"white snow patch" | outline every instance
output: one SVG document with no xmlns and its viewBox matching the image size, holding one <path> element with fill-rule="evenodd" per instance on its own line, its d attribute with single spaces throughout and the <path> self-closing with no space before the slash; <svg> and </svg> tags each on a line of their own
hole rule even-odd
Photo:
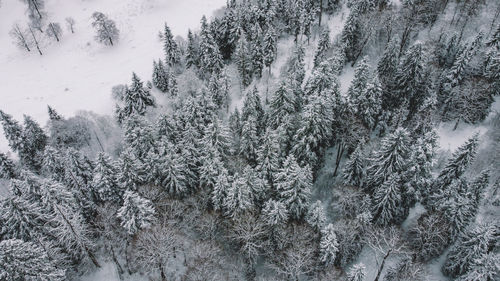
<svg viewBox="0 0 500 281">
<path fill-rule="evenodd" d="M 437 130 L 439 138 L 439 144 L 441 149 L 449 150 L 453 151 L 457 148 L 464 143 L 477 132 L 480 136 L 485 133 L 489 129 L 482 125 L 471 125 L 463 123 L 460 123 L 457 129 L 453 131 L 454 122 L 441 123 Z"/>
<path fill-rule="evenodd" d="M 112 262 L 106 262 L 108 263 L 101 264 L 101 268 L 90 274 L 85 275 L 84 277 L 80 278 L 80 281 L 121 281 L 118 274 L 117 270 L 115 266 Z M 138 275 L 134 275 L 132 276 L 124 276 L 124 280 L 131 281 L 145 281 L 149 279 Z"/>
</svg>

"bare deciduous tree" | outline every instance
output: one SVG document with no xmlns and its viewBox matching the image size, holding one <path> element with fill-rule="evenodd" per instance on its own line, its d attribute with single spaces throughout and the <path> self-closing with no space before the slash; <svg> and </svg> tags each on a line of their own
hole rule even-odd
<svg viewBox="0 0 500 281">
<path fill-rule="evenodd" d="M 14 24 L 10 32 L 11 37 L 13 38 L 14 42 L 18 47 L 26 49 L 29 53 L 31 50 L 30 51 L 31 42 L 29 37 L 29 31 L 26 29 L 21 29 L 18 24 Z"/>
<path fill-rule="evenodd" d="M 65 20 L 68 30 L 72 32 L 70 33 L 74 33 L 74 29 L 75 21 L 72 17 L 69 17 L 65 18 Z"/>
<path fill-rule="evenodd" d="M 50 22 L 47 27 L 46 32 L 46 34 L 50 37 L 51 37 L 55 38 L 58 43 L 59 41 L 59 39 L 62 33 L 62 29 L 59 23 Z"/>
</svg>

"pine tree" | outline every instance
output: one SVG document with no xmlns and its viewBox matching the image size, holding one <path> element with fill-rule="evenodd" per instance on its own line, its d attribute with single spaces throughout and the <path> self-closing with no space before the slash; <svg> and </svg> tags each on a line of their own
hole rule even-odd
<svg viewBox="0 0 500 281">
<path fill-rule="evenodd" d="M 391 175 L 404 173 L 403 172 L 407 169 L 410 150 L 410 141 L 408 132 L 402 128 L 398 128 L 393 133 L 382 139 L 379 149 L 374 152 L 372 157 L 369 160 L 370 163 L 367 169 L 367 182 L 365 182 L 365 186 L 369 192 L 375 189 L 388 179 Z"/>
<path fill-rule="evenodd" d="M 289 81 L 281 81 L 277 90 L 272 97 L 270 103 L 270 118 L 272 128 L 276 128 L 283 123 L 284 119 L 293 114 L 297 112 L 298 107 L 297 98 L 291 86 Z"/>
<path fill-rule="evenodd" d="M 284 225 L 288 221 L 289 215 L 286 205 L 282 202 L 273 200 L 274 199 L 269 199 L 264 205 L 262 211 L 263 220 L 265 224 L 270 226 L 275 227 Z"/>
<path fill-rule="evenodd" d="M 255 206 L 261 206 L 269 197 L 269 190 L 266 184 L 265 179 L 263 179 L 260 173 L 255 169 L 248 165 L 244 169 L 241 176 L 243 180 L 244 184 L 246 184 L 251 193 L 250 194 L 252 201 Z"/>
<path fill-rule="evenodd" d="M 167 24 L 165 23 L 164 27 L 163 38 L 163 49 L 165 53 L 166 63 L 170 66 L 172 66 L 179 63 L 180 61 L 180 51 L 178 46 L 175 40 L 174 39 L 171 31 Z"/>
<path fill-rule="evenodd" d="M 366 86 L 366 91 L 357 100 L 357 114 L 360 118 L 365 126 L 373 130 L 377 124 L 380 115 L 382 111 L 382 98 L 383 92 L 381 84 L 377 76 L 374 76 L 370 82 Z"/>
<path fill-rule="evenodd" d="M 229 110 L 229 93 L 230 87 L 229 82 L 230 84 L 229 78 L 224 70 L 221 74 L 213 74 L 210 79 L 208 86 L 209 91 L 212 95 L 213 102 L 217 107 L 219 109 L 224 109 Z"/>
<path fill-rule="evenodd" d="M 191 31 L 192 30 L 188 30 L 188 34 L 187 36 L 188 40 L 186 54 L 186 67 L 189 68 L 192 66 L 199 66 L 199 47 L 195 38 L 195 37 Z"/>
<path fill-rule="evenodd" d="M 255 119 L 253 116 L 249 116 L 249 118 L 243 122 L 242 127 L 242 132 L 240 142 L 240 149 L 239 153 L 250 165 L 255 166 L 257 158 L 257 151 L 259 144 L 259 139 L 257 133 L 257 124 Z"/>
<path fill-rule="evenodd" d="M 7 179 L 11 179 L 16 178 L 17 173 L 16 168 L 14 162 L 3 153 L 0 153 L 0 178 Z"/>
<path fill-rule="evenodd" d="M 126 88 L 125 93 L 124 100 L 124 104 L 123 108 L 118 106 L 116 114 L 117 113 L 118 120 L 121 124 L 132 115 L 136 114 L 139 115 L 145 115 L 148 106 L 156 106 L 155 101 L 148 88 L 143 86 L 143 83 L 137 75 L 133 72 L 132 81 L 132 85 Z"/>
<path fill-rule="evenodd" d="M 474 160 L 479 141 L 478 138 L 478 134 L 475 134 L 454 152 L 452 156 L 448 161 L 446 165 L 440 173 L 432 185 L 431 196 L 439 198 L 446 197 L 450 192 L 449 186 L 455 179 L 459 179 L 464 173 L 465 171 L 472 162 Z"/>
<path fill-rule="evenodd" d="M 495 51 L 492 55 L 486 67 L 484 75 L 490 82 L 491 84 L 491 95 L 496 96 L 500 95 L 500 51 Z"/>
<path fill-rule="evenodd" d="M 159 142 L 158 152 L 150 151 L 148 155 L 147 165 L 149 177 L 148 181 L 163 188 L 166 193 L 176 196 L 182 196 L 189 192 L 187 182 L 185 161 L 182 159 L 180 154 L 176 152 L 176 147 L 164 139 Z"/>
<path fill-rule="evenodd" d="M 322 31 L 318 46 L 315 53 L 314 60 L 314 67 L 316 67 L 324 60 L 327 53 L 330 47 L 330 42 L 329 29 L 326 29 Z"/>
<path fill-rule="evenodd" d="M 262 106 L 261 99 L 256 87 L 252 89 L 247 91 L 246 93 L 242 110 L 241 119 L 242 122 L 247 121 L 250 116 L 254 117 L 257 123 L 257 129 L 259 136 L 262 132 L 262 128 L 264 127 L 263 121 L 264 123 L 264 110 Z"/>
<path fill-rule="evenodd" d="M 349 159 L 345 164 L 343 172 L 344 183 L 349 185 L 353 185 L 357 187 L 363 186 L 363 181 L 366 175 L 365 168 L 365 162 L 366 160 L 360 145 L 359 145 L 351 155 Z"/>
<path fill-rule="evenodd" d="M 264 36 L 263 47 L 263 55 L 264 53 L 263 61 L 264 65 L 269 68 L 269 72 L 271 72 L 271 66 L 272 64 L 275 60 L 277 56 L 277 37 L 276 32 L 272 25 L 268 23 L 267 28 L 267 29 Z"/>
<path fill-rule="evenodd" d="M 396 174 L 391 174 L 384 183 L 375 190 L 373 201 L 373 220 L 379 224 L 385 226 L 393 223 L 397 224 L 403 221 L 407 212 L 404 206 L 402 192 L 400 185 L 400 177 Z"/>
<path fill-rule="evenodd" d="M 22 135 L 22 141 L 23 145 L 22 150 L 19 151 L 19 155 L 22 161 L 32 168 L 36 170 L 40 170 L 42 161 L 41 157 L 47 143 L 47 137 L 45 133 L 38 123 L 34 121 L 31 117 L 24 115 L 24 129 Z"/>
<path fill-rule="evenodd" d="M 329 142 L 332 135 L 332 112 L 331 105 L 328 104 L 328 101 L 313 97 L 309 103 L 305 107 L 301 115 L 299 126 L 295 138 L 297 141 L 292 150 L 300 162 L 310 165 L 314 167 L 318 164 L 321 157 L 326 146 Z"/>
<path fill-rule="evenodd" d="M 365 274 L 366 268 L 363 263 L 359 263 L 352 266 L 350 270 L 347 273 L 347 281 L 363 281 L 366 275 Z"/>
<path fill-rule="evenodd" d="M 203 15 L 202 22 L 201 32 L 200 53 L 200 68 L 203 73 L 210 74 L 219 72 L 223 67 L 223 59 L 221 54 L 217 43 L 213 36 L 212 32 L 210 31 L 205 17 Z"/>
<path fill-rule="evenodd" d="M 470 230 L 460 236 L 457 242 L 451 248 L 447 255 L 446 260 L 442 268 L 443 273 L 448 276 L 455 278 L 465 274 L 473 269 L 477 260 L 481 261 L 488 253 L 493 251 L 496 241 L 498 241 L 498 226 L 491 224 L 474 225 Z"/>
<path fill-rule="evenodd" d="M 282 167 L 276 175 L 276 189 L 278 193 L 279 201 L 283 202 L 287 207 L 291 218 L 299 219 L 306 213 L 312 185 L 312 174 L 310 168 L 307 166 L 302 168 L 298 164 L 293 155 L 289 155 L 284 162 Z"/>
<path fill-rule="evenodd" d="M 409 111 L 408 116 L 408 120 L 412 119 L 414 115 L 419 109 L 429 94 L 426 70 L 424 60 L 426 55 L 421 44 L 417 43 L 410 47 L 401 60 L 396 74 L 394 78 L 395 84 L 394 94 L 398 96 L 393 96 L 388 103 L 389 107 L 396 108 L 407 102 L 407 106 Z"/>
<path fill-rule="evenodd" d="M 369 80 L 370 75 L 368 62 L 366 58 L 363 58 L 357 65 L 355 70 L 354 77 L 348 90 L 347 94 L 350 102 L 356 111 L 359 111 L 359 105 L 364 97 L 367 87 Z"/>
<path fill-rule="evenodd" d="M 145 173 L 144 168 L 142 164 L 134 155 L 130 150 L 126 150 L 121 154 L 118 165 L 118 173 L 117 180 L 123 190 L 137 190 L 138 186 L 145 182 Z"/>
<path fill-rule="evenodd" d="M 395 35 L 389 42 L 386 47 L 382 56 L 377 65 L 377 70 L 378 76 L 385 90 L 389 88 L 389 84 L 393 82 L 393 78 L 397 71 L 399 60 L 399 38 Z M 386 104 L 384 101 L 384 105 Z"/>
<path fill-rule="evenodd" d="M 207 149 L 212 148 L 216 150 L 223 159 L 229 154 L 228 150 L 230 146 L 230 138 L 229 131 L 226 125 L 221 121 L 217 118 L 214 118 L 212 122 L 208 124 L 205 129 L 203 134 L 202 145 Z"/>
<path fill-rule="evenodd" d="M 275 176 L 279 169 L 279 159 L 280 151 L 279 144 L 277 140 L 276 132 L 267 129 L 262 137 L 261 144 L 257 151 L 257 169 L 260 173 L 263 179 L 265 179 L 267 183 L 270 187 L 274 187 Z"/>
<path fill-rule="evenodd" d="M 14 120 L 12 116 L 7 114 L 0 110 L 0 117 L 2 122 L 4 134 L 8 142 L 10 147 L 13 151 L 17 151 L 21 149 L 23 144 L 22 138 L 23 130 L 20 124 L 15 120 Z"/>
<path fill-rule="evenodd" d="M 500 254 L 496 253 L 489 253 L 486 255 L 476 259 L 468 272 L 455 280 L 462 281 L 468 281 L 485 280 L 489 281 L 498 280 L 500 276 L 498 268 L 500 267 Z"/>
<path fill-rule="evenodd" d="M 161 91 L 165 93 L 169 91 L 170 87 L 169 82 L 169 73 L 161 59 L 158 62 L 154 61 L 152 82 L 155 87 L 156 87 Z"/>
<path fill-rule="evenodd" d="M 475 207 L 473 199 L 471 199 L 468 193 L 469 188 L 469 184 L 465 179 L 461 178 L 452 182 L 452 183 L 449 187 L 449 195 L 443 198 L 435 204 L 439 211 L 443 211 L 451 226 L 451 236 L 454 240 L 459 234 L 464 232 L 472 221 L 474 221 L 477 214 L 477 210 Z"/>
<path fill-rule="evenodd" d="M 0 242 L 0 268 L 3 268 L 0 272 L 0 279 L 8 281 L 23 280 L 49 280 L 54 281 L 61 280 L 66 280 L 65 270 L 59 268 L 49 257 L 46 252 L 42 247 L 31 242 L 27 242 L 17 239 L 11 239 L 9 240 L 4 240 Z"/>
<path fill-rule="evenodd" d="M 287 63 L 286 69 L 286 73 L 291 80 L 295 82 L 293 86 L 300 88 L 304 80 L 305 76 L 305 65 L 304 61 L 305 57 L 305 50 L 303 46 L 299 44 L 297 44 L 292 54 Z"/>
<path fill-rule="evenodd" d="M 211 195 L 211 202 L 215 210 L 222 211 L 225 209 L 224 204 L 228 191 L 231 187 L 231 178 L 228 174 L 227 170 L 221 166 L 220 173 L 215 174 L 214 172 L 211 176 L 214 177 L 212 186 L 213 188 Z"/>
<path fill-rule="evenodd" d="M 321 201 L 319 200 L 318 200 L 312 204 L 309 208 L 308 212 L 306 215 L 306 222 L 317 231 L 321 230 L 325 225 L 326 221 L 326 217 L 324 209 Z"/>
<path fill-rule="evenodd" d="M 52 121 L 56 121 L 61 120 L 64 118 L 61 115 L 56 112 L 56 110 L 49 106 L 47 106 L 48 108 L 49 119 Z"/>
<path fill-rule="evenodd" d="M 339 250 L 339 243 L 337 240 L 337 236 L 333 224 L 329 224 L 321 230 L 321 237 L 319 249 L 319 259 L 325 266 L 329 266 L 334 264 L 337 254 Z"/>
<path fill-rule="evenodd" d="M 152 224 L 154 220 L 155 211 L 152 203 L 135 192 L 130 190 L 126 190 L 124 194 L 123 205 L 118 211 L 117 216 L 121 220 L 121 224 L 126 230 L 130 235 L 133 235 L 142 229 L 148 228 Z"/>
<path fill-rule="evenodd" d="M 235 50 L 234 57 L 243 87 L 245 88 L 251 83 L 253 71 L 252 66 L 252 60 L 249 49 L 249 45 L 246 39 L 245 34 L 242 34 L 239 39 Z"/>
<path fill-rule="evenodd" d="M 264 65 L 264 59 L 263 38 L 262 31 L 258 23 L 252 27 L 250 34 L 251 34 L 251 40 L 249 43 L 249 48 L 251 56 L 252 73 L 258 77 L 262 77 L 262 72 Z"/>
<path fill-rule="evenodd" d="M 432 172 L 432 167 L 434 163 L 434 159 L 436 155 L 436 151 L 438 147 L 438 137 L 435 131 L 430 131 L 417 139 L 410 153 L 410 161 L 412 164 L 404 174 L 407 179 L 407 189 L 412 189 L 422 197 L 427 197 L 429 193 L 429 188 L 431 187 L 433 179 Z"/>
<path fill-rule="evenodd" d="M 355 58 L 358 51 L 359 46 L 359 42 L 361 39 L 361 22 L 360 18 L 361 14 L 357 7 L 351 7 L 351 10 L 347 19 L 344 25 L 341 35 L 341 39 L 344 46 L 344 50 L 346 57 L 348 61 L 353 61 Z"/>
<path fill-rule="evenodd" d="M 249 210 L 253 207 L 252 192 L 249 186 L 245 184 L 245 180 L 237 174 L 233 175 L 233 180 L 227 191 L 227 193 L 223 205 L 227 215 L 233 217 L 239 214 Z"/>
<path fill-rule="evenodd" d="M 111 202 L 115 204 L 120 204 L 122 201 L 122 196 L 123 190 L 120 186 L 117 180 L 118 171 L 116 166 L 113 160 L 107 155 L 103 153 L 99 153 L 97 157 L 95 165 L 93 178 L 92 183 L 95 190 L 97 191 L 100 202 Z"/>
</svg>

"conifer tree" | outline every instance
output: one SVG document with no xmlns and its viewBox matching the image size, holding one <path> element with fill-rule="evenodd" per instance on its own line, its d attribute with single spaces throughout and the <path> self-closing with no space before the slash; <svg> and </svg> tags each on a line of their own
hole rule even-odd
<svg viewBox="0 0 500 281">
<path fill-rule="evenodd" d="M 495 244 L 498 239 L 498 227 L 494 224 L 480 224 L 472 227 L 467 232 L 460 236 L 457 242 L 451 248 L 447 255 L 446 260 L 442 268 L 443 273 L 448 276 L 455 278 L 465 274 L 473 269 L 476 262 L 482 261 L 484 257 L 494 250 Z"/>
<path fill-rule="evenodd" d="M 250 165 L 255 166 L 257 162 L 257 151 L 259 144 L 259 139 L 257 133 L 257 124 L 255 119 L 253 116 L 249 116 L 249 118 L 243 122 L 242 127 L 242 132 L 240 142 L 240 149 L 239 153 Z"/>
<path fill-rule="evenodd" d="M 297 44 L 292 54 L 287 63 L 286 72 L 294 83 L 293 82 L 293 87 L 301 87 L 305 77 L 305 65 L 304 61 L 305 57 L 305 50 L 303 46 L 299 44 Z"/>
<path fill-rule="evenodd" d="M 152 82 L 155 87 L 156 87 L 161 91 L 165 93 L 168 92 L 169 88 L 170 88 L 169 81 L 169 73 L 161 59 L 158 62 L 154 61 Z"/>
<path fill-rule="evenodd" d="M 14 163 L 8 156 L 3 153 L 0 153 L 0 178 L 7 179 L 11 179 L 15 178 L 17 173 L 16 168 Z"/>
<path fill-rule="evenodd" d="M 276 128 L 283 123 L 284 119 L 293 114 L 297 112 L 298 105 L 297 102 L 297 98 L 291 86 L 289 81 L 281 81 L 278 88 L 271 98 L 270 105 L 270 118 L 272 128 Z"/>
<path fill-rule="evenodd" d="M 210 176 L 214 177 L 212 185 L 213 189 L 211 193 L 211 202 L 214 209 L 219 211 L 223 211 L 225 207 L 224 204 L 228 191 L 231 187 L 231 178 L 228 174 L 227 170 L 221 166 L 220 172 L 217 174 L 214 173 Z"/>
<path fill-rule="evenodd" d="M 393 82 L 393 78 L 397 71 L 399 60 L 399 38 L 395 35 L 389 42 L 386 47 L 382 56 L 377 65 L 377 71 L 379 79 L 383 86 L 386 91 L 389 87 L 389 84 Z M 384 106 L 387 104 L 384 102 Z"/>
<path fill-rule="evenodd" d="M 227 193 L 223 205 L 227 215 L 233 217 L 244 212 L 249 210 L 253 207 L 252 192 L 249 186 L 245 184 L 245 180 L 237 174 L 233 175 L 233 180 L 227 191 Z"/>
<path fill-rule="evenodd" d="M 23 145 L 22 150 L 19 151 L 19 155 L 22 161 L 32 168 L 36 170 L 40 170 L 42 161 L 41 157 L 47 143 L 47 136 L 38 123 L 34 121 L 31 117 L 24 115 L 24 127 L 22 135 L 22 141 Z"/>
<path fill-rule="evenodd" d="M 119 160 L 118 165 L 119 172 L 118 173 L 117 180 L 123 190 L 137 190 L 138 186 L 145 182 L 145 173 L 144 168 L 141 162 L 136 158 L 132 152 L 128 149 L 122 153 Z"/>
<path fill-rule="evenodd" d="M 215 105 L 216 105 L 218 109 L 224 109 L 229 110 L 229 89 L 230 91 L 229 78 L 224 70 L 221 74 L 213 74 L 210 79 L 208 86 L 208 88 L 212 96 L 213 101 Z"/>
<path fill-rule="evenodd" d="M 363 281 L 366 275 L 365 274 L 366 267 L 361 263 L 360 263 L 352 266 L 350 270 L 347 273 L 347 281 Z"/>
<path fill-rule="evenodd" d="M 366 160 L 360 145 L 359 145 L 351 155 L 349 159 L 345 164 L 343 172 L 344 183 L 346 184 L 353 185 L 359 187 L 363 186 L 363 181 L 366 175 L 365 168 L 365 162 Z"/>
<path fill-rule="evenodd" d="M 262 31 L 258 23 L 252 27 L 251 31 L 251 35 L 252 39 L 249 43 L 249 46 L 251 57 L 252 73 L 258 77 L 262 77 L 262 72 L 264 65 L 264 59 L 263 38 Z"/>
<path fill-rule="evenodd" d="M 314 67 L 317 67 L 325 58 L 326 54 L 330 47 L 330 42 L 329 29 L 326 29 L 322 31 L 318 46 L 315 53 L 314 60 Z"/>
<path fill-rule="evenodd" d="M 229 131 L 226 125 L 222 121 L 215 117 L 212 122 L 207 125 L 205 129 L 203 134 L 202 145 L 207 149 L 212 148 L 216 150 L 223 159 L 229 154 L 228 150 L 230 146 L 230 140 Z"/>
<path fill-rule="evenodd" d="M 53 121 L 62 120 L 63 118 L 55 109 L 49 106 L 47 106 L 48 108 L 49 119 Z"/>
<path fill-rule="evenodd" d="M 166 63 L 170 66 L 172 66 L 179 63 L 180 61 L 180 51 L 178 46 L 175 40 L 174 39 L 171 31 L 167 24 L 165 23 L 164 27 L 163 38 L 163 49 L 165 53 Z"/>
<path fill-rule="evenodd" d="M 306 222 L 317 231 L 321 230 L 325 225 L 326 221 L 326 217 L 324 209 L 321 201 L 317 199 L 317 201 L 310 205 L 309 209 L 306 215 Z"/>
<path fill-rule="evenodd" d="M 269 72 L 271 72 L 271 66 L 272 64 L 275 60 L 277 56 L 277 37 L 276 32 L 272 25 L 268 23 L 267 28 L 264 36 L 263 43 L 263 56 L 264 54 L 263 61 L 264 65 L 269 68 Z"/>
<path fill-rule="evenodd" d="M 353 61 L 355 58 L 358 51 L 359 46 L 359 42 L 361 39 L 361 22 L 360 18 L 361 14 L 359 10 L 356 6 L 352 7 L 348 17 L 344 25 L 341 35 L 341 39 L 344 46 L 344 50 L 346 57 L 348 61 Z"/>
<path fill-rule="evenodd" d="M 339 243 L 337 240 L 337 236 L 333 224 L 329 224 L 321 230 L 321 237 L 319 251 L 319 259 L 325 266 L 329 266 L 334 264 L 337 254 L 339 250 Z"/>
<path fill-rule="evenodd" d="M 370 75 L 368 62 L 366 58 L 363 58 L 357 65 L 355 70 L 354 77 L 348 90 L 347 94 L 349 98 L 350 102 L 357 112 L 359 110 L 360 99 L 362 100 L 367 88 L 367 83 L 368 85 Z"/>
<path fill-rule="evenodd" d="M 283 202 L 272 200 L 274 199 L 269 199 L 264 205 L 262 210 L 262 214 L 264 222 L 268 225 L 272 227 L 280 226 L 284 225 L 287 221 L 289 216 L 286 206 Z"/>
<path fill-rule="evenodd" d="M 289 155 L 284 162 L 282 167 L 276 175 L 276 189 L 278 193 L 279 201 L 283 202 L 286 206 L 292 219 L 299 219 L 306 213 L 312 185 L 312 174 L 310 168 L 307 166 L 302 168 L 298 164 L 293 155 Z"/>
<path fill-rule="evenodd" d="M 269 190 L 266 184 L 265 179 L 263 179 L 260 173 L 249 165 L 247 165 L 243 170 L 241 177 L 242 177 L 244 184 L 246 184 L 251 193 L 250 194 L 252 201 L 255 206 L 261 206 L 269 197 Z"/>
<path fill-rule="evenodd" d="M 457 236 L 465 231 L 470 223 L 474 220 L 477 214 L 477 209 L 474 204 L 474 200 L 469 196 L 468 191 L 470 189 L 469 184 L 465 179 L 461 178 L 453 181 L 448 188 L 449 190 L 449 195 L 436 202 L 435 204 L 439 211 L 443 211 L 444 215 L 450 223 L 451 229 L 451 236 L 454 240 Z"/>
<path fill-rule="evenodd" d="M 374 76 L 371 81 L 367 84 L 366 89 L 362 96 L 358 98 L 357 103 L 357 114 L 361 119 L 365 126 L 373 130 L 378 122 L 379 116 L 382 111 L 382 99 L 383 91 L 382 86 L 378 78 L 378 76 Z"/>
<path fill-rule="evenodd" d="M 268 128 L 265 132 L 262 138 L 260 146 L 257 151 L 257 169 L 260 173 L 262 177 L 270 187 L 274 187 L 275 176 L 279 169 L 279 162 L 280 148 L 277 139 L 276 133 Z"/>
<path fill-rule="evenodd" d="M 264 123 L 264 110 L 262 106 L 261 99 L 256 87 L 252 89 L 247 91 L 245 97 L 241 115 L 241 122 L 247 121 L 250 116 L 254 117 L 257 123 L 257 130 L 259 135 L 261 134 L 264 126 L 263 121 Z"/>
<path fill-rule="evenodd" d="M 149 177 L 148 181 L 163 188 L 166 193 L 176 196 L 182 196 L 189 192 L 187 182 L 185 161 L 182 159 L 180 154 L 176 152 L 176 148 L 170 143 L 164 139 L 159 142 L 158 152 L 150 151 L 148 155 L 148 161 L 147 165 L 149 172 Z"/>
<path fill-rule="evenodd" d="M 410 153 L 410 162 L 412 163 L 404 175 L 407 179 L 407 189 L 412 189 L 420 195 L 420 196 L 425 197 L 428 195 L 429 189 L 432 184 L 433 179 L 432 172 L 432 168 L 438 145 L 438 136 L 434 131 L 430 131 L 417 139 Z"/>
<path fill-rule="evenodd" d="M 404 206 L 402 192 L 400 185 L 400 180 L 399 175 L 395 174 L 389 176 L 385 182 L 375 190 L 373 201 L 373 220 L 379 224 L 385 226 L 394 223 L 399 223 L 404 220 L 406 213 Z"/>
<path fill-rule="evenodd" d="M 123 190 L 120 186 L 117 180 L 118 171 L 116 166 L 113 160 L 109 156 L 104 153 L 99 153 L 97 157 L 95 165 L 93 178 L 92 183 L 94 187 L 98 194 L 98 197 L 101 202 L 110 202 L 115 204 L 119 204 L 122 202 L 122 198 Z"/>
<path fill-rule="evenodd" d="M 486 67 L 484 75 L 491 83 L 491 94 L 495 96 L 496 96 L 500 95 L 500 62 L 500 51 L 495 51 L 492 55 Z"/>
<path fill-rule="evenodd" d="M 59 268 L 54 261 L 50 259 L 45 250 L 40 246 L 31 242 L 27 242 L 17 239 L 9 239 L 0 242 L 0 269 L 0 279 L 8 281 L 23 280 L 52 280 L 50 281 L 66 280 L 65 270 Z"/>
<path fill-rule="evenodd" d="M 202 22 L 201 32 L 200 53 L 200 66 L 202 73 L 212 74 L 218 72 L 223 68 L 223 59 L 221 54 L 217 43 L 213 36 L 212 32 L 210 31 L 205 17 L 203 15 Z"/>
<path fill-rule="evenodd" d="M 187 40 L 188 39 L 186 54 L 186 67 L 189 68 L 192 66 L 199 66 L 199 47 L 195 37 L 191 31 L 192 30 L 188 30 Z"/>
<path fill-rule="evenodd" d="M 245 88 L 251 83 L 253 71 L 252 66 L 252 60 L 249 49 L 249 45 L 246 39 L 246 37 L 243 33 L 238 41 L 234 55 L 234 59 L 237 65 L 237 67 L 240 77 L 242 85 Z"/>
<path fill-rule="evenodd" d="M 369 161 L 370 163 L 367 169 L 367 181 L 365 185 L 369 192 L 373 190 L 384 182 L 392 175 L 404 172 L 407 168 L 410 150 L 410 141 L 408 132 L 402 128 L 397 128 L 395 132 L 382 139 L 380 148 L 374 152 L 373 156 Z"/>
<path fill-rule="evenodd" d="M 132 81 L 132 85 L 126 88 L 125 93 L 123 100 L 124 104 L 122 107 L 117 106 L 117 117 L 119 122 L 122 123 L 132 115 L 136 114 L 139 115 L 145 115 L 147 107 L 156 105 L 154 98 L 150 93 L 150 90 L 146 87 L 143 86 L 143 83 L 137 75 L 133 72 Z"/>
<path fill-rule="evenodd" d="M 124 194 L 123 205 L 118 211 L 117 215 L 121 222 L 121 226 L 125 228 L 127 232 L 131 235 L 133 235 L 142 229 L 148 228 L 152 224 L 154 220 L 155 211 L 152 203 L 135 192 L 130 190 L 126 190 Z"/>
<path fill-rule="evenodd" d="M 0 117 L 2 122 L 4 134 L 8 142 L 10 147 L 13 151 L 17 151 L 21 149 L 23 143 L 22 139 L 23 131 L 21 126 L 11 115 L 7 114 L 0 110 Z"/>
</svg>

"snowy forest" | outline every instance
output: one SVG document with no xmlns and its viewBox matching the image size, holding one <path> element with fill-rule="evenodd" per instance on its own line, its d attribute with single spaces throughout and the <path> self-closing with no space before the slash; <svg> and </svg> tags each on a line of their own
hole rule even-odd
<svg viewBox="0 0 500 281">
<path fill-rule="evenodd" d="M 49 103 L 47 107 L 48 123 L 41 124 L 26 111 L 22 121 L 0 103 L 0 122 L 10 150 L 0 153 L 0 280 L 19 281 L 99 280 L 91 275 L 106 268 L 122 280 L 262 280 L 422 281 L 427 280 L 500 281 L 500 1 L 492 0 L 229 0 L 212 16 L 205 16 L 183 36 L 174 36 L 168 21 L 149 33 L 161 42 L 163 55 L 150 62 L 152 77 L 141 77 L 131 68 L 129 82 L 108 90 L 115 109 L 106 116 L 88 111 L 67 117 Z M 12 26 L 10 37 L 20 53 L 41 58 L 52 45 L 38 44 L 45 40 L 56 42 L 87 27 L 67 16 L 65 24 L 49 21 L 43 0 L 21 0 L 26 8 L 26 20 Z M 115 19 L 100 11 L 90 11 L 95 42 L 111 53 L 124 42 Z M 443 146 L 442 138 L 461 141 L 454 148 Z"/>
</svg>

